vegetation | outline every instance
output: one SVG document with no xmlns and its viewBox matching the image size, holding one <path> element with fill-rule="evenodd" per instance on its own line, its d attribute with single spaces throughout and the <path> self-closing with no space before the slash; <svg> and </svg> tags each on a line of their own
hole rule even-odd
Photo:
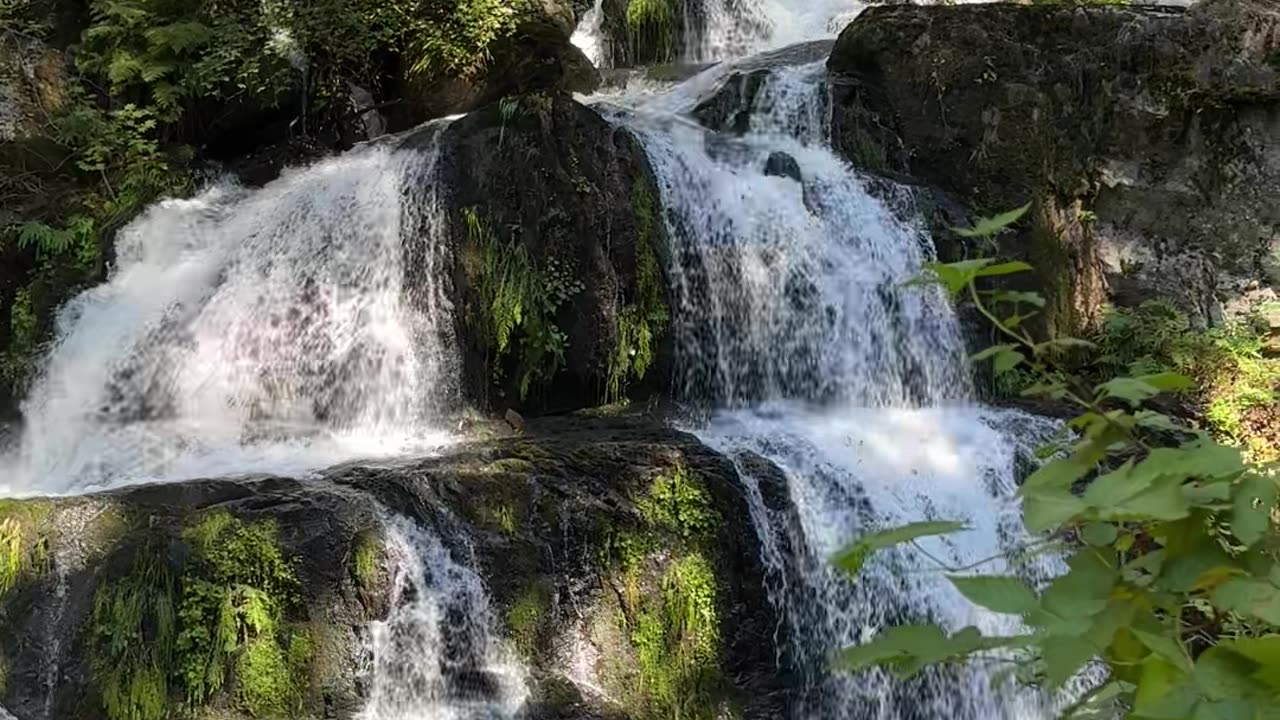
<svg viewBox="0 0 1280 720">
<path fill-rule="evenodd" d="M 0 599 L 25 576 L 43 572 L 47 564 L 48 537 L 44 522 L 48 513 L 48 505 L 39 501 L 12 501 L 0 500 Z"/>
<path fill-rule="evenodd" d="M 382 540 L 379 533 L 375 530 L 367 530 L 357 535 L 351 561 L 351 568 L 352 578 L 356 586 L 361 592 L 368 593 L 373 592 L 377 587 L 381 572 L 382 560 L 384 552 Z"/>
<path fill-rule="evenodd" d="M 973 627 L 948 635 L 935 625 L 896 626 L 842 655 L 843 666 L 855 670 L 880 664 L 908 677 L 930 664 L 950 662 L 1007 662 L 1019 681 L 1054 692 L 1097 658 L 1105 665 L 1109 676 L 1066 711 L 1071 716 L 1152 718 L 1269 718 L 1280 695 L 1280 566 L 1274 522 L 1278 496 L 1277 467 L 1246 463 L 1240 451 L 1146 406 L 1161 393 L 1189 389 L 1192 380 L 1171 372 L 1125 375 L 1090 384 L 1056 366 L 1064 351 L 1091 345 L 1073 337 L 1036 341 L 1023 325 L 1027 309 L 1041 302 L 1032 295 L 980 288 L 983 279 L 1028 270 L 1025 264 L 975 260 L 930 267 L 931 279 L 968 298 L 1007 341 L 978 355 L 993 362 L 997 374 L 1025 368 L 1041 380 L 1025 394 L 1073 403 L 1082 413 L 1067 425 L 1072 432 L 1041 451 L 1047 460 L 1020 488 L 1026 526 L 1044 535 L 1019 553 L 1059 552 L 1067 558 L 1068 572 L 1040 588 L 1016 576 L 981 576 L 956 568 L 948 578 L 966 598 L 995 612 L 1021 616 L 1027 631 L 1010 637 L 986 637 Z M 931 521 L 866 535 L 838 557 L 837 564 L 856 575 L 868 556 L 879 548 L 963 529 L 959 523 Z M 1015 213 L 984 231 L 993 234 L 1021 215 Z"/>
<path fill-rule="evenodd" d="M 609 363 L 605 402 L 616 402 L 623 400 L 628 382 L 643 380 L 654 363 L 658 344 L 668 325 L 670 312 L 665 300 L 662 270 L 657 249 L 663 232 L 657 203 L 647 178 L 634 184 L 631 199 L 634 215 L 638 224 L 636 252 L 636 296 L 619 311 L 616 323 L 616 344 Z"/>
<path fill-rule="evenodd" d="M 576 278 L 572 269 L 555 258 L 533 259 L 522 243 L 500 241 L 487 227 L 472 207 L 463 212 L 468 234 L 468 243 L 464 251 L 464 267 L 479 296 L 468 314 L 468 320 L 478 336 L 486 353 L 486 363 L 500 383 L 509 359 L 513 360 L 520 399 L 526 399 L 535 383 L 548 383 L 564 364 L 569 339 L 555 322 L 561 307 L 585 288 Z"/>
<path fill-rule="evenodd" d="M 507 622 L 511 637 L 519 651 L 527 657 L 533 657 L 538 650 L 550 610 L 550 593 L 545 585 L 538 583 L 528 588 L 516 601 L 508 612 Z"/>
<path fill-rule="evenodd" d="M 214 511 L 187 527 L 182 537 L 190 552 L 179 568 L 171 567 L 169 554 L 156 537 L 136 547 L 130 570 L 123 576 L 101 586 L 96 597 L 91 636 L 92 669 L 109 720 L 158 720 L 172 715 L 176 706 L 174 691 L 181 689 L 185 708 L 199 708 L 211 702 L 231 681 L 237 704 L 254 717 L 290 716 L 300 703 L 311 653 L 308 635 L 286 621 L 288 614 L 298 606 L 300 590 L 293 566 L 280 552 L 275 523 L 268 520 L 246 523 L 223 511 Z"/>
<path fill-rule="evenodd" d="M 648 493 L 637 502 L 645 522 L 644 529 L 616 533 L 606 553 L 616 580 L 621 586 L 623 616 L 619 619 L 636 655 L 635 677 L 621 681 L 630 702 L 644 717 L 706 719 L 719 717 L 715 696 L 723 681 L 719 667 L 720 621 L 717 607 L 718 591 L 713 562 L 719 517 L 701 480 L 681 464 L 653 480 Z"/>
<path fill-rule="evenodd" d="M 629 0 L 626 11 L 626 24 L 631 45 L 635 52 L 640 52 L 640 48 L 652 49 L 653 59 L 657 61 L 670 61 L 675 59 L 677 48 L 677 23 L 683 13 L 678 0 Z"/>
<path fill-rule="evenodd" d="M 0 156 L 0 193 L 23 217 L 0 230 L 0 247 L 15 246 L 36 260 L 19 281 L 17 301 L 0 304 L 0 318 L 11 324 L 13 341 L 0 349 L 0 381 L 10 397 L 20 396 L 55 307 L 77 290 L 101 278 L 103 249 L 119 227 L 160 196 L 185 194 L 194 187 L 190 166 L 198 148 L 230 117 L 240 113 L 284 107 L 296 108 L 294 131 L 302 135 L 351 125 L 365 109 L 349 107 L 349 81 L 386 96 L 400 80 L 393 57 L 414 76 L 470 75 L 484 67 L 491 43 L 513 32 L 531 0 L 284 0 L 280 2 L 149 0 L 91 0 L 85 4 L 87 24 L 72 47 L 75 75 L 53 93 L 58 101 L 42 108 L 40 137 Z M 38 0 L 8 0 L 0 6 L 0 42 L 14 43 L 45 39 L 60 45 L 70 41 L 54 4 Z"/>
<path fill-rule="evenodd" d="M 1113 309 L 1108 314 L 1103 331 L 1097 340 L 1101 355 L 1098 365 L 1105 374 L 1129 373 L 1135 375 L 1176 372 L 1190 377 L 1198 387 L 1208 426 L 1218 437 L 1243 447 L 1258 461 L 1280 461 L 1280 419 L 1271 418 L 1273 405 L 1280 400 L 1280 358 L 1265 358 L 1264 353 L 1266 325 L 1258 319 L 1237 320 L 1224 326 L 1203 330 L 1194 329 L 1185 314 L 1165 301 L 1151 300 L 1136 308 Z"/>
</svg>

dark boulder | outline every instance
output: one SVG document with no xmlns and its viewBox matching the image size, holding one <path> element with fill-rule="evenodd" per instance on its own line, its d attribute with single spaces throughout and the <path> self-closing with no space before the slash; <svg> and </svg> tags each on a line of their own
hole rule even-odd
<svg viewBox="0 0 1280 720">
<path fill-rule="evenodd" d="M 666 234 L 655 183 L 642 147 L 630 132 L 609 124 L 594 111 L 559 93 L 517 97 L 477 111 L 451 124 L 442 135 L 441 173 L 456 259 L 454 287 L 467 384 L 475 398 L 492 405 L 537 411 L 582 408 L 621 398 L 629 388 L 640 393 L 650 387 L 669 314 L 663 281 Z"/>
<path fill-rule="evenodd" d="M 1274 5 L 1246 0 L 1210 0 L 1190 8 L 1048 5 L 893 6 L 870 8 L 843 32 L 829 61 L 834 103 L 834 141 L 847 157 L 865 168 L 905 173 L 955 194 L 972 206 L 992 213 L 1034 201 L 1029 229 L 1002 239 L 1000 251 L 1037 265 L 1039 286 L 1049 291 L 1046 324 L 1068 334 L 1094 326 L 1108 297 L 1129 303 L 1156 296 L 1169 297 L 1201 319 L 1213 320 L 1225 306 L 1280 278 L 1276 255 L 1280 242 L 1280 160 L 1272 147 L 1280 131 L 1280 12 Z"/>
<path fill-rule="evenodd" d="M 751 128 L 751 113 L 757 109 L 759 97 L 773 71 L 780 68 L 816 63 L 829 55 L 834 43 L 824 40 L 801 43 L 735 62 L 732 69 L 718 87 L 698 102 L 692 114 L 703 126 L 716 131 L 742 135 Z"/>
<path fill-rule="evenodd" d="M 803 182 L 801 170 L 795 158 L 785 152 L 772 152 L 767 159 L 764 168 L 765 175 L 792 179 L 798 182 Z"/>
</svg>

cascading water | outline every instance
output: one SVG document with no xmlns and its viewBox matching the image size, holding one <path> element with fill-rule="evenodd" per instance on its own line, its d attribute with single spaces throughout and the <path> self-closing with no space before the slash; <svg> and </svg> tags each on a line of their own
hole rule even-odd
<svg viewBox="0 0 1280 720">
<path fill-rule="evenodd" d="M 457 372 L 450 305 L 438 283 L 421 283 L 410 292 L 405 279 L 406 258 L 413 258 L 427 277 L 444 275 L 441 237 L 443 216 L 433 183 L 441 124 L 421 130 L 433 139 L 404 149 L 390 143 L 367 146 L 286 176 L 259 191 L 221 184 L 192 199 L 161 202 L 123 231 L 117 246 L 118 265 L 108 282 L 73 299 L 60 316 L 59 340 L 25 407 L 26 425 L 15 455 L 5 461 L 4 493 L 57 493 L 158 478 L 319 468 L 353 457 L 388 454 L 440 443 L 431 423 L 453 400 Z"/>
<path fill-rule="evenodd" d="M 1015 499 L 1015 469 L 1031 444 L 1053 431 L 1053 422 L 972 405 L 962 338 L 954 315 L 940 290 L 910 284 L 933 251 L 927 233 L 871 193 L 872 181 L 859 175 L 828 148 L 825 67 L 819 63 L 773 69 L 763 88 L 749 100 L 750 127 L 742 137 L 728 137 L 693 125 L 683 117 L 697 103 L 708 82 L 697 77 L 663 97 L 643 97 L 609 116 L 640 134 L 658 176 L 674 245 L 669 272 L 673 287 L 677 393 L 712 413 L 694 432 L 735 460 L 743 479 L 768 570 L 767 589 L 780 615 L 778 663 L 797 682 L 787 716 L 806 719 L 1033 718 L 1044 715 L 1045 699 L 994 680 L 990 667 L 931 671 L 906 684 L 876 672 L 851 677 L 829 671 L 830 654 L 902 622 L 938 622 L 950 631 L 972 624 L 991 634 L 1017 631 L 1015 620 L 979 609 L 955 592 L 943 575 L 943 565 L 960 568 L 1014 551 L 1028 541 Z M 855 583 L 832 568 L 828 559 L 861 533 L 924 519 L 964 520 L 969 531 L 874 558 Z M 1013 568 L 998 560 L 981 564 L 980 572 L 1019 572 L 1036 582 L 1056 572 L 1052 558 Z M 728 66 L 711 72 L 724 79 L 732 73 Z"/>
<path fill-rule="evenodd" d="M 501 639 L 494 634 L 495 621 L 482 580 L 470 567 L 456 563 L 450 552 L 437 538 L 407 520 L 392 518 L 386 524 L 388 554 L 396 568 L 390 600 L 394 609 L 388 618 L 371 626 L 368 644 L 368 673 L 369 699 L 357 720 L 505 720 L 517 716 L 527 697 L 522 669 Z"/>
</svg>

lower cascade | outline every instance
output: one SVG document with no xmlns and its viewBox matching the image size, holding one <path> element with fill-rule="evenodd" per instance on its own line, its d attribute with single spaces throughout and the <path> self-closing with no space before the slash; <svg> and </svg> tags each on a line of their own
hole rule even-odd
<svg viewBox="0 0 1280 720">
<path fill-rule="evenodd" d="M 948 567 L 1015 573 L 1041 584 L 1062 570 L 1052 556 L 1013 566 L 999 558 L 1027 544 L 1015 489 L 1058 423 L 1019 411 L 990 409 L 975 402 L 961 324 L 941 290 L 910 283 L 937 254 L 912 190 L 856 170 L 832 149 L 825 59 L 763 68 L 726 62 L 676 87 L 607 88 L 584 102 L 607 121 L 606 138 L 636 137 L 653 174 L 670 313 L 663 370 L 678 408 L 666 423 L 640 411 L 489 421 L 468 412 L 465 385 L 467 349 L 459 336 L 475 330 L 458 290 L 477 251 L 444 176 L 449 119 L 362 145 L 253 189 L 219 180 L 192 198 L 156 204 L 121 232 L 111 278 L 63 307 L 57 337 L 27 400 L 21 435 L 0 460 L 0 493 L 32 503 L 0 525 L 0 549 L 18 558 L 0 584 L 36 610 L 0 615 L 0 631 L 23 640 L 0 647 L 0 719 L 164 720 L 175 701 L 216 718 L 262 707 L 267 716 L 411 720 L 782 717 L 791 720 L 1029 720 L 1051 716 L 1057 700 L 1019 688 L 986 665 L 930 670 L 907 682 L 882 672 L 851 674 L 832 668 L 832 656 L 896 624 L 922 621 L 1008 634 L 1017 622 L 973 606 L 944 579 Z M 714 1 L 698 8 L 698 61 L 829 35 L 854 2 Z M 968 530 L 878 555 L 855 583 L 829 561 L 860 534 L 920 520 L 961 520 Z M 503 103 L 489 132 L 497 152 L 559 98 Z M 589 8 L 575 41 L 601 61 L 604 3 Z M 584 197 L 598 191 L 573 155 L 546 174 L 572 175 Z M 566 282 L 552 318 L 596 302 Z M 83 704 L 104 675 L 114 680 L 111 711 Z M 513 409 L 526 398 L 488 398 Z M 180 657 L 182 674 L 159 667 Z M 250 658 L 268 668 L 250 678 Z"/>
</svg>

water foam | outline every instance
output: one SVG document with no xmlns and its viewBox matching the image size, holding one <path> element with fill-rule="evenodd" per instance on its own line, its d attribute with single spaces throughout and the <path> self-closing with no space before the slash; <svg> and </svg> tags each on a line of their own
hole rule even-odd
<svg viewBox="0 0 1280 720">
<path fill-rule="evenodd" d="M 285 176 L 259 191 L 221 182 L 192 199 L 163 201 L 123 230 L 117 245 L 118 262 L 108 282 L 76 297 L 61 312 L 56 344 L 24 408 L 25 424 L 17 450 L 3 461 L 0 491 L 6 494 L 72 492 L 146 480 L 267 471 L 295 473 L 358 457 L 428 450 L 444 439 L 433 424 L 457 393 L 457 362 L 449 303 L 438 283 L 406 286 L 406 257 L 422 263 L 418 277 L 443 276 L 443 211 L 432 187 L 439 143 L 424 151 L 400 149 L 392 143 L 364 147 Z"/>
</svg>

